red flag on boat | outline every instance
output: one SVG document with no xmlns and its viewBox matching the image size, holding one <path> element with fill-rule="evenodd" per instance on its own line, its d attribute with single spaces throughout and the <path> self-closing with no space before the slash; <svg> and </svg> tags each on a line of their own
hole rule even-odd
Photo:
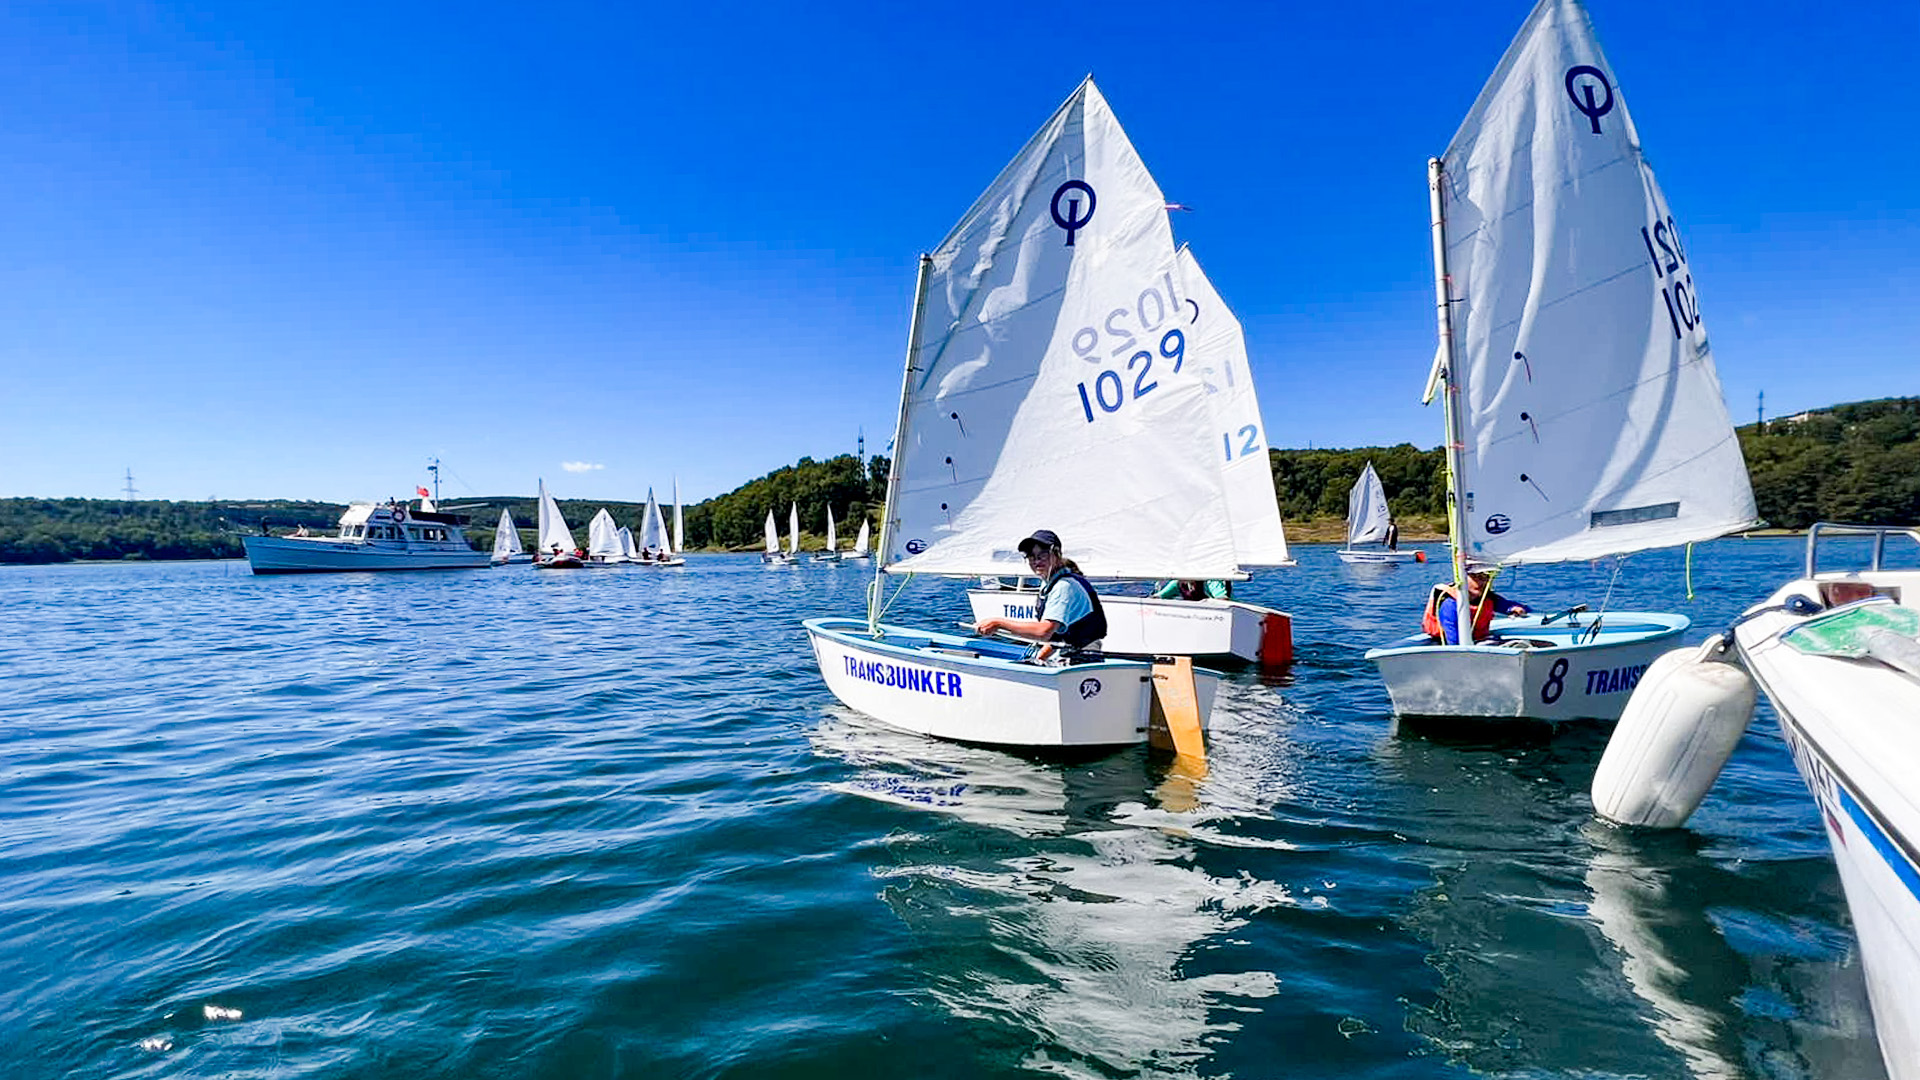
<svg viewBox="0 0 1920 1080">
<path fill-rule="evenodd" d="M 416 490 L 418 495 L 424 498 L 426 497 L 430 497 L 430 493 L 427 488 L 420 486 L 416 486 Z"/>
</svg>

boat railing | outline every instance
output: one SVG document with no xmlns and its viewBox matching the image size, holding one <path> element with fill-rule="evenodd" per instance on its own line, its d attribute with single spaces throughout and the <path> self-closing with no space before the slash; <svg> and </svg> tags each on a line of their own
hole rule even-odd
<svg viewBox="0 0 1920 1080">
<path fill-rule="evenodd" d="M 1810 579 L 1817 575 L 1818 544 L 1821 536 L 1870 536 L 1874 539 L 1870 571 L 1878 571 L 1883 568 L 1886 540 L 1889 535 L 1904 535 L 1920 545 L 1920 528 L 1897 526 L 1861 525 L 1840 523 L 1818 522 L 1809 528 L 1806 541 L 1805 576 Z"/>
</svg>

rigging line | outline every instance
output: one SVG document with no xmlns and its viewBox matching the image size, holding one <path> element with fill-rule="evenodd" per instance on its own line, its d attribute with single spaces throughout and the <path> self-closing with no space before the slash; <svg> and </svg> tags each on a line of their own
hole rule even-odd
<svg viewBox="0 0 1920 1080">
<path fill-rule="evenodd" d="M 1587 633 L 1581 637 L 1582 642 L 1596 639 L 1605 613 L 1609 610 L 1611 596 L 1627 560 L 1627 555 L 1616 556 L 1614 571 L 1601 604 Z"/>
</svg>

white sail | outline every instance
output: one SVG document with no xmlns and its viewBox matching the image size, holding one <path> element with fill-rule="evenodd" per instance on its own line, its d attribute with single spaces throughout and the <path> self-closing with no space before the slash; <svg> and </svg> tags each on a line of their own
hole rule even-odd
<svg viewBox="0 0 1920 1080">
<path fill-rule="evenodd" d="M 539 546 L 542 554 L 550 554 L 557 545 L 561 552 L 570 553 L 577 549 L 577 545 L 566 523 L 562 517 L 556 501 L 546 489 L 542 480 L 539 489 Z"/>
<path fill-rule="evenodd" d="M 517 530 L 507 509 L 503 508 L 495 534 L 492 555 L 492 562 L 501 563 L 509 561 L 513 555 L 524 553 L 524 549 Z"/>
<path fill-rule="evenodd" d="M 797 503 L 790 505 L 789 526 L 789 545 L 786 552 L 790 555 L 797 554 L 799 539 L 799 521 Z"/>
<path fill-rule="evenodd" d="M 1229 576 L 1239 568 L 1218 453 L 1207 395 L 1197 371 L 1184 363 L 1187 344 L 1165 201 L 1096 87 L 1085 81 L 985 192 L 930 259 L 908 365 L 882 561 L 891 572 L 1016 576 L 1026 569 L 1015 543 L 1038 527 L 1057 531 L 1071 556 L 1089 575 L 1138 578 Z"/>
<path fill-rule="evenodd" d="M 1265 428 L 1248 361 L 1242 326 L 1212 286 L 1187 246 L 1182 245 L 1178 254 L 1177 281 L 1186 319 L 1188 363 L 1196 364 L 1207 391 L 1216 428 L 1209 434 L 1221 466 L 1232 521 L 1235 556 L 1240 567 L 1292 565 L 1279 510 Z"/>
<path fill-rule="evenodd" d="M 681 501 L 676 477 L 674 483 L 674 506 L 672 532 L 672 552 L 678 553 L 684 550 L 684 531 L 683 508 Z"/>
<path fill-rule="evenodd" d="M 826 538 L 826 552 L 831 553 L 837 549 L 837 535 L 831 505 L 827 509 Z"/>
<path fill-rule="evenodd" d="M 781 550 L 774 513 L 770 508 L 765 523 L 765 546 L 767 555 L 778 555 Z"/>
<path fill-rule="evenodd" d="M 1725 406 L 1678 228 L 1641 149 L 1622 91 L 1577 0 L 1540 0 L 1486 85 L 1443 158 L 1442 186 L 1455 337 L 1454 384 L 1462 425 L 1463 551 L 1471 562 L 1510 564 L 1584 559 L 1704 539 L 1751 525 L 1757 517 L 1742 455 Z"/>
<path fill-rule="evenodd" d="M 633 533 L 629 527 L 621 527 L 618 531 L 619 544 L 622 557 L 628 561 L 638 561 L 639 549 L 635 543 Z"/>
<path fill-rule="evenodd" d="M 588 555 L 593 558 L 605 560 L 620 558 L 622 552 L 619 535 L 619 528 L 607 509 L 601 508 L 590 521 L 588 529 Z"/>
<path fill-rule="evenodd" d="M 870 554 L 870 524 L 864 517 L 852 551 L 854 554 L 865 555 Z"/>
<path fill-rule="evenodd" d="M 1349 547 L 1386 538 L 1391 521 L 1387 499 L 1381 481 L 1369 461 L 1349 494 L 1347 513 L 1347 543 Z"/>
<path fill-rule="evenodd" d="M 647 502 L 642 513 L 641 533 L 638 538 L 639 547 L 658 553 L 665 552 L 670 545 L 671 539 L 667 531 L 663 515 L 650 488 Z"/>
</svg>

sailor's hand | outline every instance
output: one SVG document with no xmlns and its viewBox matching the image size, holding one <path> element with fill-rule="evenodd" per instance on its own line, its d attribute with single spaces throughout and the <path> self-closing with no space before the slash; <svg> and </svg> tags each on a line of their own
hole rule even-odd
<svg viewBox="0 0 1920 1080">
<path fill-rule="evenodd" d="M 990 636 L 999 630 L 1002 621 L 994 617 L 979 621 L 975 627 L 975 632 L 981 636 Z"/>
<path fill-rule="evenodd" d="M 1530 609 L 1526 606 L 1521 604 L 1517 604 L 1509 609 L 1509 614 L 1517 616 L 1525 616 L 1531 614 Z"/>
</svg>

